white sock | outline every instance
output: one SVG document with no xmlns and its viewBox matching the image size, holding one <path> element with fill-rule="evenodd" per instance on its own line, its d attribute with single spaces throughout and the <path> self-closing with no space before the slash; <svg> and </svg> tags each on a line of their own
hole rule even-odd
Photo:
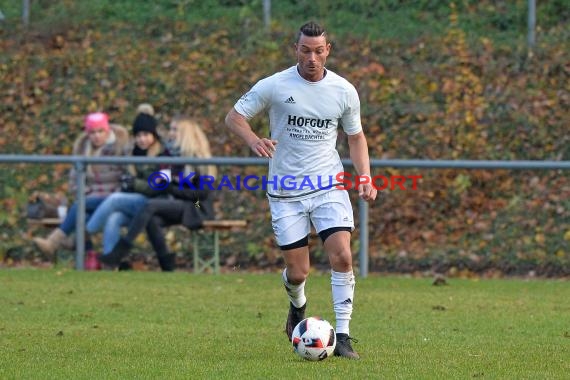
<svg viewBox="0 0 570 380">
<path fill-rule="evenodd" d="M 282 279 L 288 296 L 290 301 L 294 307 L 299 308 L 306 304 L 306 299 L 304 290 L 305 284 L 305 280 L 301 284 L 295 285 L 289 283 L 286 272 L 287 269 L 285 268 L 282 273 Z"/>
<path fill-rule="evenodd" d="M 346 273 L 331 271 L 331 279 L 332 293 L 333 307 L 336 317 L 336 333 L 349 334 L 349 325 L 353 308 L 354 295 L 355 279 L 352 271 Z"/>
</svg>

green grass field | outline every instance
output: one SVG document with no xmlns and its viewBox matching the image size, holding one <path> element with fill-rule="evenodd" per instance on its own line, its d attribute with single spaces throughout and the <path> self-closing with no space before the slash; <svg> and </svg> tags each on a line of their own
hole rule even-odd
<svg viewBox="0 0 570 380">
<path fill-rule="evenodd" d="M 358 280 L 351 334 L 360 340 L 355 346 L 363 358 L 359 361 L 331 358 L 321 362 L 306 362 L 293 353 L 283 330 L 288 305 L 278 274 L 195 275 L 183 272 L 169 274 L 154 272 L 80 272 L 69 270 L 0 270 L 0 379 L 147 379 L 250 378 L 353 379 L 376 378 L 434 379 L 453 378 L 564 379 L 570 371 L 570 284 L 563 280 L 449 280 L 450 286 L 432 286 L 430 279 L 395 277 L 372 277 Z M 312 274 L 308 284 L 308 313 L 333 320 L 328 275 Z"/>
</svg>

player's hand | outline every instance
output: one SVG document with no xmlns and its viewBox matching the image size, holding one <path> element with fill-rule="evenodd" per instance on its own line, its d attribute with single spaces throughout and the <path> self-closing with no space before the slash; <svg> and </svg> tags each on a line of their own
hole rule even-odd
<svg viewBox="0 0 570 380">
<path fill-rule="evenodd" d="M 378 190 L 370 183 L 363 183 L 358 186 L 358 189 L 359 195 L 363 200 L 368 201 L 372 201 L 376 199 Z"/>
<path fill-rule="evenodd" d="M 275 151 L 276 150 L 277 140 L 273 140 L 265 138 L 261 138 L 254 142 L 250 147 L 255 154 L 259 157 L 263 157 L 272 158 Z"/>
</svg>

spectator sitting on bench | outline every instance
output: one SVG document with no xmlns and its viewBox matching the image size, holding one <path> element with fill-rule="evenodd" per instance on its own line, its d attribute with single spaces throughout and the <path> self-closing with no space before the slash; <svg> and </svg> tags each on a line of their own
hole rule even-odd
<svg viewBox="0 0 570 380">
<path fill-rule="evenodd" d="M 192 231 L 201 228 L 204 220 L 213 219 L 213 204 L 208 189 L 202 189 L 199 183 L 201 174 L 208 175 L 215 178 L 216 172 L 215 166 L 202 165 L 196 168 L 186 164 L 186 166 L 175 166 L 171 168 L 171 183 L 164 191 L 170 195 L 170 199 L 158 198 L 148 199 L 145 205 L 133 216 L 126 235 L 120 239 L 113 249 L 110 254 L 101 256 L 101 262 L 112 267 L 117 267 L 128 254 L 136 237 L 148 226 L 149 222 L 155 221 L 161 226 L 183 225 Z M 186 116 L 180 116 L 173 119 L 170 125 L 168 148 L 169 153 L 173 156 L 200 158 L 211 158 L 211 152 L 209 143 L 205 134 L 196 121 Z M 167 265 L 174 269 L 174 254 L 169 253 L 162 232 L 159 228 L 161 243 L 154 246 L 158 257 L 167 257 Z M 178 182 L 180 178 L 187 179 L 189 175 L 194 186 L 181 186 L 185 182 Z"/>
<path fill-rule="evenodd" d="M 138 164 L 129 167 L 129 174 L 125 174 L 122 179 L 121 192 L 112 193 L 94 212 L 86 226 L 86 232 L 91 235 L 103 231 L 103 255 L 109 254 L 117 243 L 121 235 L 121 227 L 128 226 L 134 216 L 146 203 L 148 198 L 157 197 L 168 197 L 168 192 L 156 190 L 149 186 L 148 180 L 151 175 L 161 169 L 160 164 Z M 132 131 L 135 141 L 135 145 L 132 151 L 132 156 L 143 156 L 152 157 L 169 155 L 157 131 L 158 123 L 154 116 L 154 108 L 149 104 L 141 104 L 137 109 L 137 115 L 133 123 Z M 167 271 L 173 270 L 173 257 L 164 254 L 166 251 L 161 229 L 156 220 L 151 219 L 146 227 L 148 237 L 157 255 L 162 270 Z"/>
<path fill-rule="evenodd" d="M 100 112 L 88 114 L 85 119 L 85 131 L 75 141 L 72 154 L 84 156 L 123 156 L 127 151 L 129 144 L 129 136 L 127 130 L 122 126 L 109 123 L 107 114 Z M 90 215 L 108 195 L 120 189 L 120 180 L 123 173 L 123 166 L 114 164 L 103 164 L 99 165 L 87 165 L 86 169 L 85 192 L 86 196 L 85 203 L 86 214 Z M 73 233 L 76 227 L 77 210 L 78 204 L 74 203 L 70 208 L 60 226 L 51 232 L 47 238 L 34 237 L 33 241 L 41 252 L 52 257 L 67 237 Z M 75 195 L 76 187 L 76 173 L 73 167 L 70 174 L 70 189 Z M 90 242 L 87 242 L 87 249 L 91 249 Z"/>
</svg>

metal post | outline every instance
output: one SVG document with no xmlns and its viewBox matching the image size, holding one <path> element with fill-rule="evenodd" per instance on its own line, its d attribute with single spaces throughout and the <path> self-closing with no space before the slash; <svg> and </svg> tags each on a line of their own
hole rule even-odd
<svg viewBox="0 0 570 380">
<path fill-rule="evenodd" d="M 365 278 L 368 274 L 368 270 L 369 262 L 368 264 L 369 232 L 369 219 L 368 217 L 369 207 L 367 202 L 361 198 L 358 199 L 359 211 L 360 244 L 359 259 L 360 277 Z"/>
<path fill-rule="evenodd" d="M 23 0 L 22 5 L 22 21 L 24 26 L 28 28 L 30 16 L 30 0 Z"/>
<path fill-rule="evenodd" d="M 85 244 L 85 227 L 86 215 L 85 204 L 86 206 L 85 197 L 85 181 L 86 175 L 84 161 L 76 161 L 74 165 L 76 173 L 76 185 L 77 189 L 76 200 L 77 209 L 76 228 L 76 257 L 75 264 L 76 270 L 80 271 L 84 270 Z"/>
<path fill-rule="evenodd" d="M 219 239 L 219 231 L 215 230 L 213 233 L 214 241 L 214 266 L 213 264 L 214 270 L 214 274 L 219 274 L 220 272 L 220 260 Z"/>
<path fill-rule="evenodd" d="M 270 26 L 271 18 L 271 0 L 263 0 L 263 16 L 264 24 L 266 29 L 269 30 Z"/>
<path fill-rule="evenodd" d="M 528 35 L 527 37 L 529 50 L 533 50 L 535 43 L 535 39 L 536 17 L 536 0 L 528 0 Z"/>
</svg>

